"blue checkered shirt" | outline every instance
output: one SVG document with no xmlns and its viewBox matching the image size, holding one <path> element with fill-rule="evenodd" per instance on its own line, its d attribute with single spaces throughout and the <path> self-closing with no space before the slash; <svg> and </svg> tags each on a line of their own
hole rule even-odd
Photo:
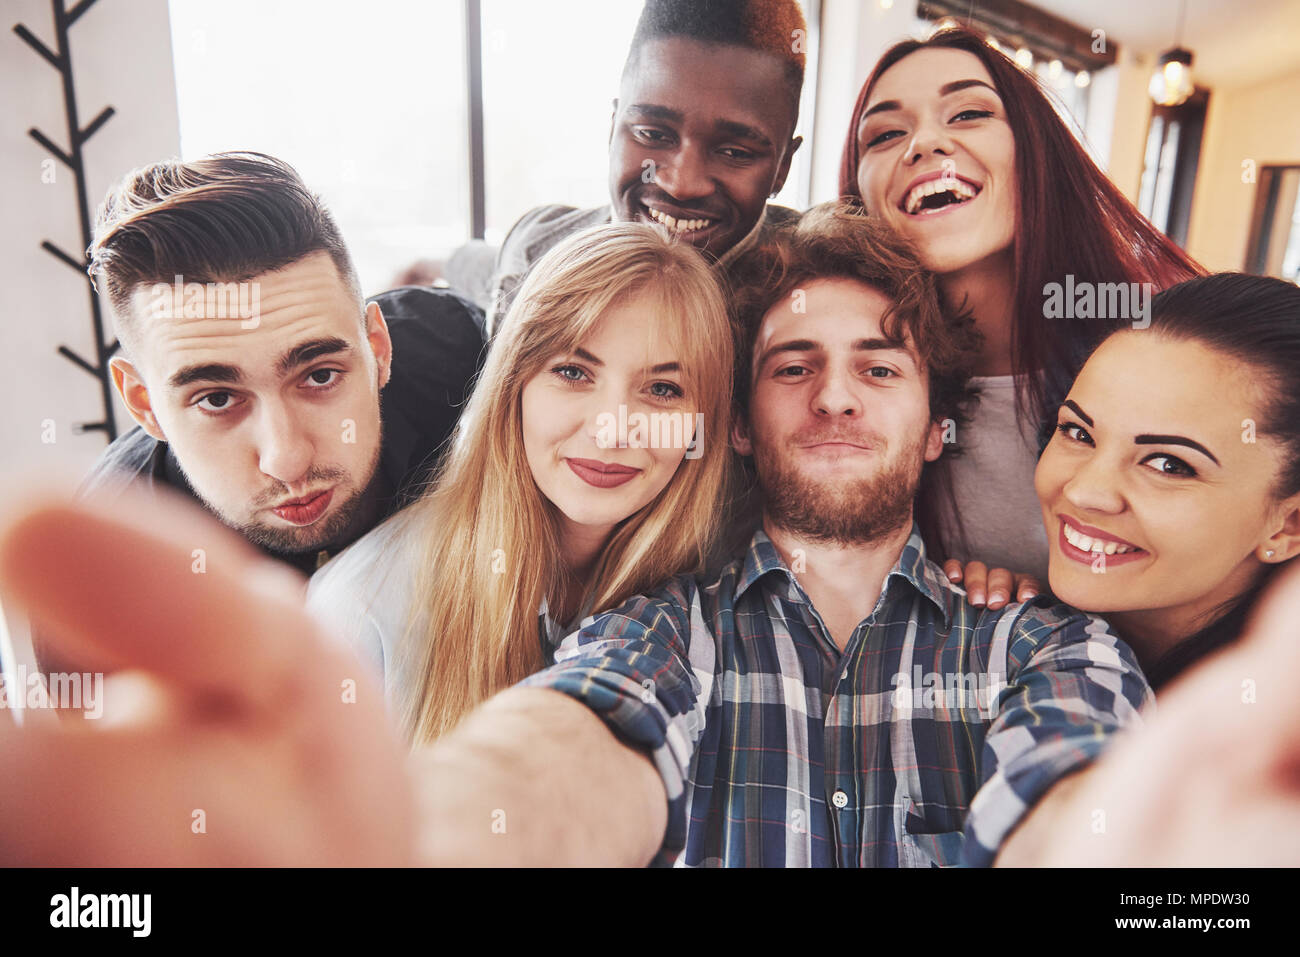
<svg viewBox="0 0 1300 957">
<path fill-rule="evenodd" d="M 523 683 L 564 692 L 590 706 L 622 741 L 647 753 L 662 777 L 668 797 L 668 822 L 657 866 L 987 866 L 1028 809 L 1059 779 L 1096 758 L 1113 732 L 1137 724 L 1153 697 L 1131 651 L 1103 621 L 1042 597 L 994 611 L 973 607 L 926 556 L 915 526 L 870 616 L 858 624 L 842 652 L 834 645 L 812 603 L 763 530 L 755 534 L 744 558 L 729 565 L 711 585 L 685 575 L 585 622 L 555 650 L 555 664 Z"/>
</svg>

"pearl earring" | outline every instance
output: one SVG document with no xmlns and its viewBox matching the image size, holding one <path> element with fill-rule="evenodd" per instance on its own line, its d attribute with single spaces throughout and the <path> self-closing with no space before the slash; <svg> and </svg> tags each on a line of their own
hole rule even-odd
<svg viewBox="0 0 1300 957">
<path fill-rule="evenodd" d="M 1266 558 L 1272 558 L 1275 553 L 1274 550 L 1266 550 L 1265 554 Z"/>
</svg>

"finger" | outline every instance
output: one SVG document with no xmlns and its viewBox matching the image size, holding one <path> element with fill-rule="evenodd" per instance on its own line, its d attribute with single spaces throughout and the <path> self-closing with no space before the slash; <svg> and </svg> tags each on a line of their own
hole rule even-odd
<svg viewBox="0 0 1300 957">
<path fill-rule="evenodd" d="M 961 562 L 955 559 L 949 559 L 943 565 L 943 569 L 949 580 L 955 584 L 961 583 L 963 576 L 963 571 Z"/>
<path fill-rule="evenodd" d="M 1017 600 L 1021 602 L 1026 601 L 1042 593 L 1042 585 L 1035 577 L 1029 574 L 1016 575 L 1016 581 L 1015 585 Z"/>
<path fill-rule="evenodd" d="M 983 563 L 978 561 L 972 561 L 965 564 L 964 575 L 968 600 L 975 606 L 982 607 L 986 602 L 987 568 Z"/>
<path fill-rule="evenodd" d="M 170 687 L 142 670 L 116 671 L 105 678 L 102 691 L 102 709 L 98 720 L 91 720 L 91 730 L 102 731 L 180 720 L 185 710 L 184 702 Z M 92 713 L 85 716 L 91 719 L 97 717 Z"/>
<path fill-rule="evenodd" d="M 238 780 L 241 795 L 248 795 L 249 774 L 219 774 L 210 762 L 209 735 L 166 728 L 102 730 L 78 721 L 58 729 L 0 726 L 0 860 L 14 866 L 186 866 L 274 862 L 270 856 L 259 861 L 225 838 L 225 831 L 234 829 L 234 815 L 225 813 L 217 793 L 223 782 Z M 210 813 L 222 829 L 197 830 L 193 823 Z"/>
<path fill-rule="evenodd" d="M 301 579 L 255 551 L 243 540 L 197 510 L 161 496 L 147 497 L 127 493 L 111 505 L 55 495 L 18 496 L 15 510 L 0 522 L 0 587 L 44 626 L 57 645 L 80 647 L 121 667 L 139 667 L 196 690 L 237 697 L 266 698 L 313 655 L 314 626 L 301 610 Z"/>
<path fill-rule="evenodd" d="M 988 608 L 996 610 L 1006 605 L 1013 591 L 1014 579 L 1013 574 L 1010 570 L 1003 568 L 997 568 L 990 571 L 987 577 L 988 601 Z"/>
</svg>

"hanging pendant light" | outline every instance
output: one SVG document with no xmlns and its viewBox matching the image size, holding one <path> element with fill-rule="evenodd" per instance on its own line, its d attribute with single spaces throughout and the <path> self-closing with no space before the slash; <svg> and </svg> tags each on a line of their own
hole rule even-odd
<svg viewBox="0 0 1300 957">
<path fill-rule="evenodd" d="M 1176 106 L 1186 101 L 1194 91 L 1192 69 L 1193 55 L 1191 51 L 1177 45 L 1161 55 L 1158 66 L 1149 83 L 1148 92 L 1154 102 L 1161 106 Z M 1186 0 L 1182 1 L 1180 12 L 1177 42 L 1181 42 L 1183 19 L 1185 14 Z"/>
</svg>

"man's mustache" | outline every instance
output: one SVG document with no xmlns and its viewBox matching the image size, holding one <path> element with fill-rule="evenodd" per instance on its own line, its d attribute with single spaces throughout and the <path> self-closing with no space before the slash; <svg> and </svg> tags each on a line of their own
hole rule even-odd
<svg viewBox="0 0 1300 957">
<path fill-rule="evenodd" d="M 787 446 L 806 447 L 826 443 L 844 443 L 874 449 L 882 444 L 877 436 L 857 430 L 846 430 L 841 428 L 829 430 L 825 429 L 811 429 L 795 432 L 788 438 Z"/>
<path fill-rule="evenodd" d="M 314 467 L 308 471 L 303 480 L 303 484 L 309 486 L 315 483 L 348 478 L 348 471 L 339 467 Z M 293 495 L 287 485 L 277 480 L 274 485 L 257 496 L 253 503 L 254 508 L 267 507 Z"/>
</svg>

